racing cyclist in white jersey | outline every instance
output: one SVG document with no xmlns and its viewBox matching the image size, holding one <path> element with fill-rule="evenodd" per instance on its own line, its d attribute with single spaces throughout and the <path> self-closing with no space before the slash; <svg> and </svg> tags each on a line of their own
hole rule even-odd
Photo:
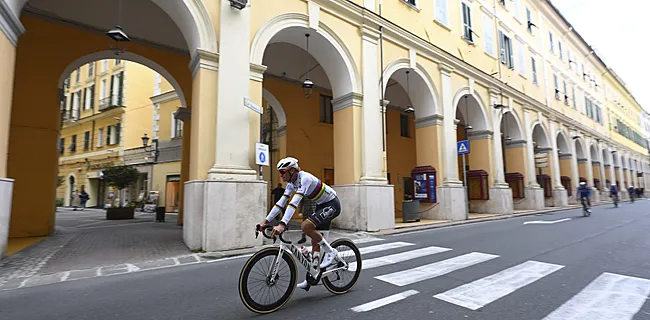
<svg viewBox="0 0 650 320">
<path fill-rule="evenodd" d="M 312 174 L 300 170 L 297 159 L 290 157 L 278 161 L 277 168 L 283 181 L 287 183 L 283 197 L 277 202 L 261 225 L 263 227 L 275 218 L 287 204 L 290 196 L 295 190 L 295 194 L 289 203 L 284 215 L 278 225 L 273 228 L 272 235 L 284 232 L 287 224 L 291 219 L 303 197 L 308 197 L 316 202 L 316 209 L 312 215 L 302 222 L 301 228 L 303 232 L 311 238 L 312 246 L 312 251 L 316 257 L 322 246 L 325 253 L 319 268 L 325 268 L 331 264 L 338 253 L 317 230 L 329 230 L 331 221 L 340 214 L 341 209 L 339 200 L 334 190 Z M 302 289 L 309 290 L 309 285 L 306 280 L 296 286 Z"/>
</svg>

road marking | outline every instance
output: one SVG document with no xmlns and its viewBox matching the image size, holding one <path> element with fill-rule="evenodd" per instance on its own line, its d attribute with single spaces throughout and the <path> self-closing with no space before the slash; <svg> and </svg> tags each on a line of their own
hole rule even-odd
<svg viewBox="0 0 650 320">
<path fill-rule="evenodd" d="M 394 249 L 402 247 L 411 246 L 416 245 L 408 242 L 391 242 L 387 243 L 371 246 L 359 248 L 360 254 L 365 254 L 388 250 Z M 310 245 L 306 246 L 308 251 L 311 252 L 313 246 Z M 351 250 L 343 250 L 338 253 L 343 253 Z"/>
<path fill-rule="evenodd" d="M 435 298 L 470 309 L 476 310 L 542 278 L 564 267 L 564 266 L 534 261 L 527 261 L 523 263 L 487 277 L 472 282 L 433 296 Z"/>
<path fill-rule="evenodd" d="M 430 247 L 428 247 L 409 251 L 380 257 L 363 261 L 362 264 L 362 269 L 364 270 L 397 263 L 399 262 L 406 261 L 425 256 L 431 255 L 448 251 L 453 249 L 433 246 Z M 356 261 L 350 264 L 349 271 L 356 272 Z"/>
<path fill-rule="evenodd" d="M 603 273 L 576 295 L 542 320 L 565 320 L 580 319 L 601 320 L 608 319 L 627 320 L 631 320 L 644 304 L 650 292 L 650 280 L 640 278 L 608 273 Z"/>
<path fill-rule="evenodd" d="M 467 267 L 499 257 L 498 255 L 487 254 L 477 252 L 473 252 L 461 256 L 422 266 L 406 270 L 383 275 L 374 278 L 399 286 L 402 286 L 430 279 Z"/>
<path fill-rule="evenodd" d="M 408 297 L 420 293 L 415 290 L 409 290 L 404 292 L 396 294 L 370 302 L 351 308 L 352 311 L 359 312 L 364 312 L 372 310 L 404 299 Z"/>
<path fill-rule="evenodd" d="M 571 220 L 571 218 L 564 218 L 566 219 L 562 219 L 553 221 L 541 220 L 543 221 L 527 221 L 523 223 L 524 225 L 529 224 L 553 224 L 557 223 Z"/>
</svg>

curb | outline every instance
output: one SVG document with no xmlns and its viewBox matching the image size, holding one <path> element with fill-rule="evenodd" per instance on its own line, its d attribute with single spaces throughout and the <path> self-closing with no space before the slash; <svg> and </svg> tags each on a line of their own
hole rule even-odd
<svg viewBox="0 0 650 320">
<path fill-rule="evenodd" d="M 375 232 L 369 232 L 369 234 L 381 236 L 382 235 L 395 235 L 408 232 L 425 230 L 449 227 L 468 224 L 493 221 L 536 215 L 544 215 L 564 211 L 579 209 L 581 205 L 570 205 L 568 206 L 555 209 L 551 209 L 513 214 L 506 214 L 483 218 L 437 223 L 422 226 L 406 227 L 398 229 L 392 229 Z M 592 204 L 592 207 L 602 206 L 613 202 L 602 202 L 597 204 Z"/>
</svg>

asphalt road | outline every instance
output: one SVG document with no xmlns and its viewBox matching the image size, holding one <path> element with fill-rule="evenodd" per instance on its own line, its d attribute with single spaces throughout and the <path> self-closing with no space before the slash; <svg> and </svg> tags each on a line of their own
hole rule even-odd
<svg viewBox="0 0 650 320">
<path fill-rule="evenodd" d="M 0 292 L 0 319 L 140 319 L 280 319 L 497 319 L 501 320 L 540 319 L 550 320 L 591 319 L 650 319 L 650 303 L 645 303 L 650 291 L 650 218 L 649 201 L 638 201 L 615 209 L 608 205 L 596 207 L 591 217 L 583 218 L 579 209 L 540 216 L 532 216 L 380 237 L 384 240 L 358 244 L 362 248 L 375 248 L 374 252 L 364 253 L 364 265 L 376 267 L 364 269 L 356 287 L 346 295 L 334 296 L 320 285 L 307 292 L 297 289 L 289 303 L 273 314 L 259 316 L 247 310 L 241 302 L 238 293 L 238 277 L 247 257 L 201 264 L 74 281 Z M 541 220 L 557 223 L 529 223 Z M 299 282 L 304 278 L 304 271 L 300 270 Z"/>
</svg>

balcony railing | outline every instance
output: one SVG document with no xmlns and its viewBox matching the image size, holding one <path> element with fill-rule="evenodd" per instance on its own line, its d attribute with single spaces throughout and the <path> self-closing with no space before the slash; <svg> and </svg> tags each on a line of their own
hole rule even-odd
<svg viewBox="0 0 650 320">
<path fill-rule="evenodd" d="M 99 105 L 98 110 L 101 111 L 112 108 L 116 107 L 123 106 L 123 102 L 122 95 L 120 94 L 113 94 L 99 100 Z"/>
</svg>

